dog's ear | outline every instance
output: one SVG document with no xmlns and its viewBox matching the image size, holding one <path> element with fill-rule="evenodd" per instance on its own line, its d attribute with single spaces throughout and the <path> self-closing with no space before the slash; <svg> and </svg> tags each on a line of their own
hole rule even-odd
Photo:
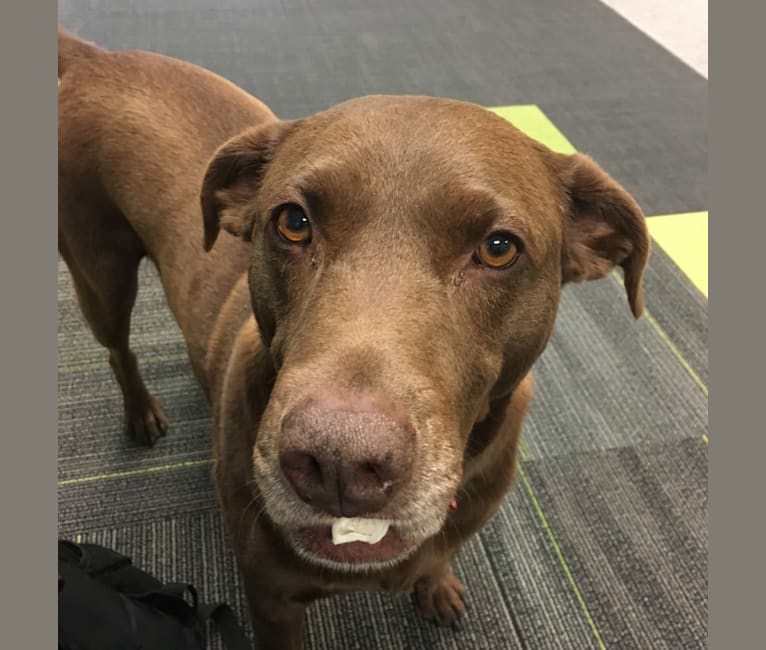
<svg viewBox="0 0 766 650">
<path fill-rule="evenodd" d="M 562 255 L 562 282 L 578 282 L 605 277 L 617 264 L 623 268 L 625 288 L 633 315 L 637 318 L 643 311 L 642 277 L 649 255 L 650 241 L 644 215 L 636 202 L 625 190 L 588 156 L 581 154 L 568 155 L 554 154 L 554 167 L 565 193 L 564 245 Z"/>
<path fill-rule="evenodd" d="M 253 199 L 259 188 L 267 167 L 280 143 L 284 140 L 294 122 L 275 121 L 265 125 L 249 129 L 227 141 L 214 153 L 204 176 L 201 192 L 201 203 L 204 227 L 204 249 L 209 252 L 215 242 L 221 228 L 247 241 L 251 238 L 254 225 Z"/>
</svg>

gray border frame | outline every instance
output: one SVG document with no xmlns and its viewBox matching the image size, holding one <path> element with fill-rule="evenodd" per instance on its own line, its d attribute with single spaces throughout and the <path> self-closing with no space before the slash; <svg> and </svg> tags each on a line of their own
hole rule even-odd
<svg viewBox="0 0 766 650">
<path fill-rule="evenodd" d="M 3 104 L 0 122 L 3 162 L 0 182 L 3 228 L 2 281 L 3 309 L 0 355 L 3 378 L 0 398 L 4 427 L 0 457 L 0 506 L 3 520 L 2 551 L 2 646 L 9 648 L 54 648 L 57 636 L 55 544 L 56 536 L 57 386 L 56 235 L 57 172 L 55 34 L 57 16 L 55 1 L 0 4 L 0 77 L 3 81 Z"/>
<path fill-rule="evenodd" d="M 710 209 L 715 272 L 710 278 L 712 305 L 710 352 L 712 368 L 712 409 L 710 413 L 710 507 L 709 636 L 711 648 L 754 648 L 763 646 L 763 612 L 765 575 L 762 548 L 765 531 L 762 481 L 765 450 L 763 405 L 763 331 L 764 315 L 762 270 L 751 262 L 759 262 L 764 228 L 763 208 L 758 205 L 763 185 L 763 137 L 764 88 L 762 30 L 766 17 L 766 6 L 741 3 L 712 3 L 716 55 L 710 66 L 716 89 L 713 116 L 723 127 L 711 134 L 711 169 L 716 177 L 710 191 Z"/>
</svg>

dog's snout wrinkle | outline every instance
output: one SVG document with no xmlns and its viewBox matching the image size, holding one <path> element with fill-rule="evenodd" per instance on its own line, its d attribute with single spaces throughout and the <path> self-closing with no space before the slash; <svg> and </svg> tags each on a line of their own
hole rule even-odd
<svg viewBox="0 0 766 650">
<path fill-rule="evenodd" d="M 398 487 L 406 482 L 411 475 L 414 446 L 414 434 L 407 422 L 371 407 L 383 404 L 381 400 L 368 396 L 358 396 L 358 400 L 348 401 L 336 398 L 310 400 L 293 409 L 284 419 L 280 449 L 280 464 L 283 474 L 298 497 L 307 503 L 336 517 L 354 517 L 374 514 L 385 507 Z"/>
</svg>

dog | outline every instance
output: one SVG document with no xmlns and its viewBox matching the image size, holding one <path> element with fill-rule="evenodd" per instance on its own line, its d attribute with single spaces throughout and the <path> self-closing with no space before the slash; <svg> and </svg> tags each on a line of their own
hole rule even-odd
<svg viewBox="0 0 766 650">
<path fill-rule="evenodd" d="M 149 52 L 112 52 L 63 31 L 59 30 L 59 251 L 69 269 L 84 318 L 103 347 L 123 393 L 127 431 L 140 443 L 151 445 L 166 433 L 168 421 L 143 381 L 128 339 L 139 263 L 146 256 L 157 266 L 170 308 L 183 334 L 192 368 L 213 409 L 214 482 L 245 589 L 258 648 L 301 649 L 305 610 L 313 600 L 353 590 L 413 591 L 425 617 L 450 626 L 463 617 L 465 585 L 449 569 L 456 552 L 493 516 L 512 484 L 521 427 L 533 392 L 532 367 L 551 336 L 563 284 L 601 278 L 620 265 L 630 308 L 636 318 L 643 310 L 642 278 L 650 248 L 645 219 L 635 200 L 588 156 L 556 154 L 483 107 L 459 101 L 421 96 L 372 96 L 351 100 L 299 120 L 281 120 L 264 104 L 225 79 L 191 64 Z"/>
</svg>

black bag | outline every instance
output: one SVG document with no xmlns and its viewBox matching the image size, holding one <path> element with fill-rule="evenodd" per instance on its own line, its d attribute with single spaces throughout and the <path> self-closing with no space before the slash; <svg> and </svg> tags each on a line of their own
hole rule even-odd
<svg viewBox="0 0 766 650">
<path fill-rule="evenodd" d="M 165 584 L 134 566 L 129 558 L 101 546 L 58 540 L 59 569 L 59 623 L 58 650 L 204 650 L 206 646 L 206 621 L 216 623 L 227 650 L 252 650 L 231 609 L 225 603 L 200 607 L 194 586 L 186 584 Z"/>
</svg>

